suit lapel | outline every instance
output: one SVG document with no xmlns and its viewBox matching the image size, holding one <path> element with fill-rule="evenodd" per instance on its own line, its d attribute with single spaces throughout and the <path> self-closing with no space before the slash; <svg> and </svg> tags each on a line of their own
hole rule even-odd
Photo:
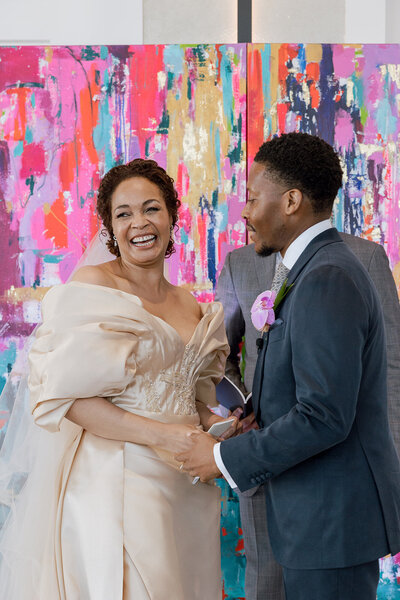
<svg viewBox="0 0 400 600">
<path fill-rule="evenodd" d="M 256 274 L 258 285 L 258 293 L 261 293 L 271 287 L 271 285 L 275 269 L 276 261 L 276 254 L 270 257 L 263 257 L 254 252 L 254 269 Z M 252 391 L 252 402 L 255 413 L 259 404 L 259 397 L 261 388 L 263 368 L 262 370 L 263 360 L 263 356 L 258 356 L 255 373 L 254 372 Z M 263 336 L 263 346 L 261 350 L 259 350 L 259 354 L 265 354 L 266 344 L 264 335 L 260 333 L 260 337 Z"/>
<path fill-rule="evenodd" d="M 265 354 L 267 346 L 266 334 L 262 334 L 262 338 L 263 342 L 262 348 L 258 350 L 258 356 L 253 380 L 252 393 L 252 399 L 253 411 L 257 418 L 259 410 L 260 400 L 260 396 L 262 388 L 262 383 L 263 379 Z"/>
<path fill-rule="evenodd" d="M 324 246 L 337 242 L 344 243 L 337 230 L 333 228 L 322 233 L 311 241 L 300 256 L 291 270 L 288 277 L 287 285 L 294 284 L 304 268 L 316 253 Z M 264 369 L 265 355 L 268 344 L 268 334 L 262 334 L 263 344 L 258 356 L 253 383 L 253 398 L 252 396 L 253 407 L 256 417 L 259 411 Z M 285 296 L 278 308 L 276 315 L 287 297 Z"/>
</svg>

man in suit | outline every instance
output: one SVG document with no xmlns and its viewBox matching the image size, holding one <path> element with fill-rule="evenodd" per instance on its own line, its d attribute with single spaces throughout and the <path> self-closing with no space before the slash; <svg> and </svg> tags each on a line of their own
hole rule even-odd
<svg viewBox="0 0 400 600">
<path fill-rule="evenodd" d="M 271 287 L 276 261 L 276 253 L 266 257 L 257 254 L 252 244 L 235 250 L 228 254 L 218 281 L 216 297 L 224 306 L 226 331 L 231 350 L 226 366 L 226 374 L 246 395 L 251 391 L 257 357 L 256 338 L 260 336 L 251 321 L 251 307 L 255 299 L 262 291 Z M 384 249 L 378 244 L 350 235 L 341 233 L 341 237 L 367 270 L 376 287 L 382 306 L 385 324 L 388 365 L 387 381 L 388 387 L 388 407 L 389 421 L 397 450 L 400 456 L 400 306 L 395 284 Z M 243 532 L 246 558 L 245 590 L 246 600 L 284 600 L 282 568 L 275 560 L 269 542 L 266 518 L 264 486 L 258 486 L 243 493 L 238 493 L 240 505 L 241 524 Z M 245 335 L 245 355 L 244 386 L 241 380 L 239 365 L 239 344 Z M 254 417 L 253 413 L 246 421 L 252 422 Z"/>
<path fill-rule="evenodd" d="M 339 160 L 331 147 L 320 139 L 306 134 L 285 134 L 261 145 L 249 174 L 249 198 L 243 213 L 256 253 L 266 256 L 278 252 L 283 259 L 278 274 L 286 272 L 289 292 L 276 310 L 276 320 L 261 339 L 253 387 L 253 405 L 259 429 L 218 443 L 205 433 L 192 433 L 192 449 L 177 457 L 191 475 L 198 475 L 203 482 L 223 473 L 231 485 L 243 492 L 259 484 L 265 484 L 269 537 L 275 557 L 282 566 L 286 600 L 375 600 L 379 574 L 378 557 L 400 551 L 400 465 L 389 428 L 387 412 L 387 372 L 383 316 L 375 288 L 366 271 L 330 223 L 329 217 L 342 177 Z"/>
</svg>

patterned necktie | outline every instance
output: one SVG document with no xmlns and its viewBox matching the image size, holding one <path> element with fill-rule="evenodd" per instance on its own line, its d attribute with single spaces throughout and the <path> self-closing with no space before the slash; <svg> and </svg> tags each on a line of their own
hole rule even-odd
<svg viewBox="0 0 400 600">
<path fill-rule="evenodd" d="M 284 262 L 280 262 L 278 266 L 276 267 L 271 287 L 271 291 L 276 291 L 277 293 L 280 289 L 283 283 L 287 277 L 290 270 L 282 263 Z"/>
</svg>

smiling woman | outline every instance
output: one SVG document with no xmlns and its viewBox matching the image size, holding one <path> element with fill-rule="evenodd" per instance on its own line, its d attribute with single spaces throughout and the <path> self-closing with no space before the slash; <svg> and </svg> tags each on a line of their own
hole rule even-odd
<svg viewBox="0 0 400 600">
<path fill-rule="evenodd" d="M 80 268 L 69 283 L 52 288 L 42 302 L 43 324 L 37 329 L 30 355 L 30 396 L 33 419 L 44 431 L 45 450 L 37 481 L 27 484 L 17 499 L 20 510 L 13 514 L 24 515 L 26 507 L 41 505 L 44 498 L 51 499 L 40 538 L 15 518 L 10 520 L 3 543 L 15 553 L 15 546 L 24 549 L 24 566 L 17 562 L 11 587 L 6 587 L 8 600 L 39 598 L 103 600 L 163 600 L 166 594 L 176 600 L 220 600 L 221 584 L 219 536 L 220 496 L 217 486 L 204 483 L 192 484 L 192 477 L 182 469 L 174 456 L 191 448 L 198 431 L 222 420 L 207 407 L 216 405 L 215 384 L 222 378 L 228 349 L 220 303 L 202 304 L 184 289 L 171 285 L 164 277 L 164 258 L 174 250 L 170 232 L 177 220 L 179 201 L 170 176 L 153 161 L 139 159 L 116 167 L 105 176 L 99 189 L 98 210 L 109 236 L 108 247 L 116 258 L 103 264 Z M 49 474 L 46 461 L 53 447 L 46 435 L 53 438 L 60 461 Z M 33 546 L 32 564 L 28 563 L 25 549 L 28 543 Z M 235 434 L 239 422 L 235 419 L 227 434 Z"/>
<path fill-rule="evenodd" d="M 131 250 L 138 249 L 152 250 L 151 257 L 155 258 L 159 253 L 164 258 L 169 244 L 173 243 L 170 237 L 172 226 L 172 218 L 167 209 L 161 190 L 152 182 L 142 177 L 134 177 L 121 182 L 112 195 L 111 205 L 113 236 L 115 246 L 121 255 L 121 246 L 125 246 L 126 250 L 132 258 L 136 256 L 138 261 L 144 258 Z M 147 252 L 143 255 L 149 260 L 149 253 Z"/>
<path fill-rule="evenodd" d="M 108 248 L 114 255 L 120 256 L 119 246 L 115 234 L 115 222 L 117 218 L 129 218 L 129 211 L 135 207 L 131 205 L 133 200 L 139 201 L 138 193 L 142 201 L 142 211 L 148 207 L 147 214 L 160 208 L 167 210 L 170 218 L 170 228 L 174 227 L 178 218 L 178 210 L 181 203 L 173 184 L 173 179 L 153 160 L 136 159 L 127 164 L 115 167 L 106 174 L 101 183 L 98 195 L 97 209 L 109 235 Z M 164 256 L 169 257 L 174 251 L 171 235 Z"/>
<path fill-rule="evenodd" d="M 183 339 L 190 339 L 192 333 L 201 316 L 199 305 L 192 295 L 184 289 L 171 285 L 164 277 L 164 260 L 174 252 L 174 244 L 172 236 L 173 228 L 177 221 L 180 202 L 171 177 L 154 160 L 136 159 L 124 165 L 116 166 L 107 173 L 101 182 L 98 195 L 97 209 L 105 227 L 108 237 L 107 246 L 116 259 L 96 266 L 84 267 L 76 272 L 71 280 L 114 288 L 135 295 L 140 298 L 145 309 L 169 323 L 177 330 Z"/>
</svg>

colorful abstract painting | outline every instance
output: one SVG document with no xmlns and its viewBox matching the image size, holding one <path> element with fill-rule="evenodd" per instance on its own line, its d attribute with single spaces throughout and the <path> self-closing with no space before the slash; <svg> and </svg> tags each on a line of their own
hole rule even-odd
<svg viewBox="0 0 400 600">
<path fill-rule="evenodd" d="M 305 132 L 320 136 L 332 145 L 341 156 L 344 170 L 344 185 L 334 205 L 334 223 L 339 230 L 363 237 L 383 245 L 388 255 L 397 285 L 400 292 L 400 155 L 399 151 L 400 127 L 400 45 L 390 45 L 269 44 L 255 44 L 248 47 L 248 160 L 250 165 L 261 143 L 273 135 L 294 131 Z M 400 598 L 400 554 L 393 559 L 389 558 L 381 561 L 381 582 L 378 595 L 378 600 Z"/>
<path fill-rule="evenodd" d="M 182 202 L 175 254 L 168 261 L 168 276 L 173 283 L 185 285 L 202 301 L 212 300 L 218 269 L 230 249 L 245 244 L 245 228 L 239 214 L 246 195 L 246 45 L 167 46 L 36 47 L 0 48 L 0 391 L 26 338 L 40 318 L 40 300 L 48 287 L 66 280 L 100 226 L 95 211 L 95 197 L 100 177 L 114 165 L 139 157 L 152 158 L 161 164 L 174 179 Z M 225 522 L 222 539 L 227 555 L 224 565 L 226 598 L 240 597 L 243 590 L 243 543 L 239 541 L 238 501 L 225 492 L 223 506 Z M 0 407 L 0 429 L 5 427 L 8 417 L 8 407 Z"/>
<path fill-rule="evenodd" d="M 39 319 L 39 300 L 48 287 L 66 280 L 100 225 L 95 213 L 95 196 L 101 176 L 113 166 L 140 156 L 153 158 L 161 164 L 175 180 L 182 203 L 175 255 L 169 260 L 169 276 L 172 282 L 186 285 L 202 300 L 212 300 L 218 267 L 229 250 L 245 242 L 245 228 L 240 216 L 246 181 L 246 45 L 189 47 L 173 45 L 169 46 L 72 47 L 28 47 L 0 49 L 0 306 L 2 325 L 0 332 L 0 383 L 4 379 L 24 338 Z"/>
<path fill-rule="evenodd" d="M 283 132 L 298 131 L 318 135 L 334 146 L 342 158 L 345 182 L 334 208 L 334 222 L 339 230 L 363 237 L 383 245 L 388 255 L 398 288 L 400 283 L 400 155 L 398 150 L 400 131 L 400 45 L 390 45 L 267 44 L 249 46 L 248 55 L 248 158 L 251 162 L 260 144 L 269 137 Z"/>
<path fill-rule="evenodd" d="M 18 353 L 40 317 L 40 300 L 48 287 L 66 280 L 100 226 L 95 210 L 95 197 L 100 178 L 111 167 L 139 156 L 156 159 L 175 180 L 182 203 L 176 241 L 176 252 L 168 261 L 168 276 L 173 283 L 187 286 L 200 300 L 212 300 L 219 270 L 228 251 L 246 243 L 245 228 L 240 216 L 246 197 L 246 171 L 262 141 L 280 132 L 303 131 L 318 134 L 335 146 L 342 157 L 346 181 L 333 210 L 336 227 L 383 244 L 400 290 L 400 189 L 398 144 L 400 129 L 400 45 L 370 46 L 278 44 L 232 45 L 105 46 L 0 48 L 0 391 Z M 237 498 L 223 482 L 222 529 L 224 600 L 244 598 L 244 559 Z M 400 559 L 382 561 L 382 583 L 379 589 L 379 600 L 400 597 Z M 0 413 L 0 430 L 6 426 L 8 412 Z"/>
</svg>

